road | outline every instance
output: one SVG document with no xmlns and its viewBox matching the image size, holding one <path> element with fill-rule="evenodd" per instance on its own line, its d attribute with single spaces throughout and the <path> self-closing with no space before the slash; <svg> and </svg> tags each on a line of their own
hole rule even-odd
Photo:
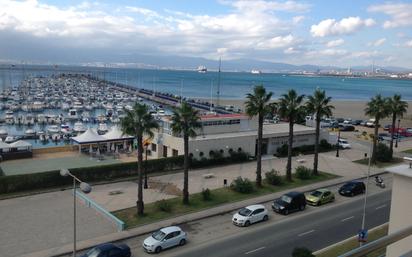
<svg viewBox="0 0 412 257">
<path fill-rule="evenodd" d="M 231 224 L 231 217 L 234 212 L 180 225 L 189 235 L 187 246 L 166 250 L 159 255 L 163 257 L 187 257 L 192 256 L 201 257 L 212 256 L 216 257 L 259 256 L 284 256 L 290 257 L 293 249 L 298 246 L 304 246 L 314 251 L 318 250 L 352 236 L 356 234 L 361 226 L 363 205 L 363 194 L 352 198 L 336 195 L 336 202 L 317 207 L 307 206 L 305 211 L 291 214 L 287 216 L 276 214 L 271 211 L 269 221 L 252 225 L 246 228 L 237 227 Z M 370 228 L 380 225 L 388 221 L 390 205 L 392 176 L 388 174 L 383 176 L 387 186 L 384 190 L 375 186 L 372 179 L 370 186 L 370 194 L 368 198 L 366 226 Z M 148 234 L 134 238 L 124 240 L 132 249 L 133 256 L 151 256 L 142 250 L 141 243 Z M 339 185 L 328 188 L 336 193 Z M 268 209 L 271 203 L 265 203 Z"/>
<path fill-rule="evenodd" d="M 276 223 L 252 229 L 247 233 L 231 237 L 184 251 L 169 254 L 164 256 L 172 256 L 187 257 L 191 256 L 202 257 L 212 256 L 217 257 L 233 257 L 244 256 L 253 257 L 253 256 L 266 257 L 281 256 L 290 257 L 293 249 L 299 246 L 303 246 L 313 250 L 318 250 L 327 246 L 345 239 L 356 234 L 361 225 L 362 219 L 362 205 L 363 201 L 360 197 L 358 200 L 349 202 L 341 205 L 318 212 L 314 212 L 307 215 L 298 216 Z M 367 207 L 367 227 L 371 228 L 387 222 L 389 218 L 390 198 L 390 190 L 385 192 L 373 195 L 368 199 L 369 203 Z"/>
</svg>

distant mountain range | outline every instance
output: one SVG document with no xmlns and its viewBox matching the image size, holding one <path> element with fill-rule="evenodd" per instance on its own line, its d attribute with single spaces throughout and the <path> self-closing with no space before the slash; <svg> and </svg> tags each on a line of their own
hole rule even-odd
<svg viewBox="0 0 412 257">
<path fill-rule="evenodd" d="M 47 65 L 55 64 L 62 65 L 71 65 L 75 66 L 80 65 L 84 66 L 113 67 L 136 68 L 165 69 L 172 69 L 195 70 L 198 66 L 202 65 L 206 66 L 209 71 L 217 71 L 219 66 L 219 61 L 196 57 L 170 56 L 163 56 L 136 54 L 136 53 L 130 55 L 119 57 L 112 53 L 108 53 L 103 60 L 101 55 L 97 56 L 90 56 L 91 62 L 84 62 L 84 60 L 68 58 L 69 62 L 24 62 L 28 65 L 36 64 Z M 278 72 L 280 73 L 295 72 L 340 71 L 346 71 L 349 67 L 325 66 L 313 65 L 309 64 L 303 65 L 298 65 L 276 62 L 263 61 L 251 59 L 246 59 L 226 60 L 222 59 L 221 71 L 242 71 L 249 72 L 254 69 L 264 72 Z M 392 66 L 375 66 L 376 69 L 387 72 L 412 72 L 412 69 Z M 351 71 L 367 72 L 372 71 L 373 67 L 371 66 L 357 66 L 351 67 Z M 23 62 L 19 62 L 15 62 L 16 66 L 20 66 Z"/>
</svg>

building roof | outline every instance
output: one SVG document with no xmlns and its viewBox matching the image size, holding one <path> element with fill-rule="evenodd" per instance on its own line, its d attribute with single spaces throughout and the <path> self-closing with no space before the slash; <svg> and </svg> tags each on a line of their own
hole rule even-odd
<svg viewBox="0 0 412 257">
<path fill-rule="evenodd" d="M 410 168 L 409 164 L 401 164 L 403 165 L 392 166 L 385 169 L 385 171 L 390 172 L 395 174 L 412 178 L 412 168 Z"/>
<path fill-rule="evenodd" d="M 207 134 L 203 135 L 199 134 L 196 138 L 189 140 L 201 140 L 220 139 L 224 138 L 245 137 L 257 137 L 257 130 L 248 130 L 250 131 L 232 132 L 227 133 Z M 289 135 L 289 127 L 288 123 L 279 123 L 277 124 L 265 124 L 263 127 L 263 138 L 280 137 L 285 137 Z M 294 126 L 294 135 L 302 135 L 311 134 L 315 133 L 315 128 L 305 126 L 296 124 Z"/>
<path fill-rule="evenodd" d="M 74 141 L 80 144 L 86 143 L 90 143 L 103 142 L 108 140 L 106 138 L 102 136 L 97 134 L 95 131 L 90 128 L 89 127 L 86 131 L 78 136 L 70 138 Z"/>
<path fill-rule="evenodd" d="M 235 113 L 231 114 L 210 114 L 202 115 L 200 116 L 201 120 L 218 119 L 216 120 L 223 119 L 249 119 L 249 116 L 246 115 L 241 113 Z"/>
</svg>

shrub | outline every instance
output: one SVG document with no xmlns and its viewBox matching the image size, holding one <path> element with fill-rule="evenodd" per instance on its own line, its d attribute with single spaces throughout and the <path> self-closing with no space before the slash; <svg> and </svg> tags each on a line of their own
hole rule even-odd
<svg viewBox="0 0 412 257">
<path fill-rule="evenodd" d="M 203 201 L 210 201 L 212 199 L 212 195 L 210 190 L 207 187 L 206 189 L 202 189 L 202 193 L 201 191 Z"/>
<path fill-rule="evenodd" d="M 376 160 L 377 160 L 381 162 L 390 162 L 392 159 L 392 152 L 391 152 L 389 147 L 386 144 L 380 143 L 377 145 L 376 156 Z"/>
<path fill-rule="evenodd" d="M 321 141 L 320 139 L 319 146 L 320 149 L 318 150 L 329 150 L 333 149 L 333 145 L 328 142 L 327 140 L 323 139 Z"/>
<path fill-rule="evenodd" d="M 266 180 L 268 184 L 273 185 L 278 185 L 282 184 L 282 178 L 279 174 L 279 172 L 273 169 L 269 172 L 266 172 L 265 175 Z"/>
<path fill-rule="evenodd" d="M 311 169 L 304 166 L 298 166 L 297 168 L 296 166 L 295 172 L 297 177 L 302 180 L 306 180 L 310 179 L 312 174 L 312 170 Z"/>
<path fill-rule="evenodd" d="M 246 194 L 250 193 L 254 191 L 254 187 L 252 182 L 248 179 L 247 178 L 243 179 L 242 177 L 238 177 L 231 183 L 230 188 L 233 190 L 240 193 L 244 193 Z"/>
<path fill-rule="evenodd" d="M 315 257 L 309 249 L 302 247 L 297 247 L 296 249 L 295 247 L 292 253 L 292 257 Z"/>
<path fill-rule="evenodd" d="M 363 131 L 362 134 L 362 136 L 365 136 L 363 137 L 367 136 L 367 132 L 365 131 Z"/>
<path fill-rule="evenodd" d="M 287 156 L 288 152 L 288 146 L 287 144 L 283 144 L 282 146 L 277 149 L 277 155 L 280 157 Z"/>
<path fill-rule="evenodd" d="M 156 208 L 160 211 L 166 212 L 169 213 L 172 211 L 172 206 L 169 201 L 162 199 L 164 200 L 157 201 L 155 204 Z"/>
</svg>

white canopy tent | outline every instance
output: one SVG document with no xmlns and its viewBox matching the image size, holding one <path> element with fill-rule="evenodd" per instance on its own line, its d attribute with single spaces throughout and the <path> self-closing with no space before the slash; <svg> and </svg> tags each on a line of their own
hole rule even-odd
<svg viewBox="0 0 412 257">
<path fill-rule="evenodd" d="M 88 144 L 104 142 L 106 141 L 106 137 L 105 139 L 102 135 L 97 134 L 92 128 L 88 128 L 85 132 L 75 137 L 70 138 L 75 142 L 79 144 Z"/>
<path fill-rule="evenodd" d="M 25 141 L 21 140 L 14 142 L 10 144 L 9 143 L 9 148 L 17 148 L 17 150 L 26 150 L 30 151 L 32 147 L 32 144 L 29 143 Z"/>
<path fill-rule="evenodd" d="M 133 136 L 125 135 L 118 126 L 113 126 L 110 131 L 109 131 L 105 134 L 102 136 L 107 139 L 105 140 L 112 141 L 129 140 L 134 139 L 134 137 Z"/>
</svg>

